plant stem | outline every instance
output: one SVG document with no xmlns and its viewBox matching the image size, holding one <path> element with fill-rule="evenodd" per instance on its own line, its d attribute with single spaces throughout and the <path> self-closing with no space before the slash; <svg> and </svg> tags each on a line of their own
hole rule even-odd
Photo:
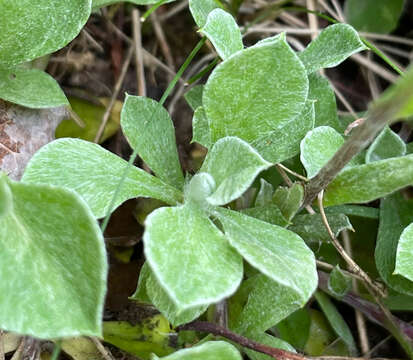
<svg viewBox="0 0 413 360">
<path fill-rule="evenodd" d="M 176 329 L 179 331 L 186 330 L 198 331 L 201 332 L 205 332 L 224 337 L 242 346 L 250 349 L 270 356 L 275 359 L 284 360 L 304 360 L 309 359 L 301 355 L 284 350 L 264 345 L 232 332 L 229 330 L 221 326 L 212 323 L 199 321 L 196 321 L 180 326 Z"/>
</svg>

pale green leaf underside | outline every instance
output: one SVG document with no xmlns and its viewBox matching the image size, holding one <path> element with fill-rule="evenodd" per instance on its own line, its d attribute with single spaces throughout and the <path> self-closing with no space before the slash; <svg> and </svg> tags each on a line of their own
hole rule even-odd
<svg viewBox="0 0 413 360">
<path fill-rule="evenodd" d="M 151 302 L 168 320 L 174 327 L 192 321 L 198 317 L 206 310 L 207 306 L 197 307 L 182 311 L 179 310 L 174 303 L 168 296 L 166 292 L 160 285 L 147 263 L 145 263 L 142 268 L 140 273 L 139 284 L 137 291 L 133 297 L 140 301 L 142 299 L 138 297 L 145 293 L 146 293 Z"/>
<path fill-rule="evenodd" d="M 367 151 L 365 159 L 367 163 L 382 160 L 389 158 L 402 156 L 406 154 L 406 145 L 402 139 L 394 132 L 388 127 L 387 126 L 376 138 Z"/>
<path fill-rule="evenodd" d="M 203 106 L 211 127 L 211 134 L 213 143 L 226 136 L 236 136 L 248 142 L 262 154 L 268 161 L 272 161 L 277 149 L 270 141 L 274 134 L 280 134 L 279 130 L 293 120 L 302 113 L 307 98 L 308 88 L 308 78 L 303 65 L 295 53 L 286 42 L 285 36 L 280 36 L 276 40 L 251 47 L 238 52 L 215 68 L 204 88 L 203 97 Z"/>
<path fill-rule="evenodd" d="M 411 224 L 405 228 L 402 233 L 397 247 L 396 264 L 394 274 L 398 274 L 403 276 L 413 282 L 413 224 Z"/>
<path fill-rule="evenodd" d="M 255 200 L 255 206 L 263 206 L 268 205 L 272 203 L 272 197 L 274 192 L 274 188 L 272 184 L 266 181 L 265 179 L 261 178 L 260 181 L 260 187 Z"/>
<path fill-rule="evenodd" d="M 14 1 L 0 0 L 0 33 L 2 34 L 0 40 L 0 64 L 8 66 L 19 64 L 53 52 L 63 47 L 75 37 L 77 36 L 89 17 L 91 10 L 91 0 L 52 1 L 46 0 L 22 0 Z"/>
<path fill-rule="evenodd" d="M 337 113 L 336 98 L 334 92 L 326 78 L 315 73 L 309 74 L 309 91 L 308 98 L 311 100 L 315 100 L 315 127 L 324 126 L 329 126 L 340 132 L 342 126 L 338 119 Z"/>
<path fill-rule="evenodd" d="M 152 360 L 159 360 L 157 359 L 168 360 L 242 360 L 241 356 L 237 349 L 232 345 L 226 342 L 222 341 L 210 341 L 200 345 L 186 349 L 180 350 L 168 356 L 160 358 L 154 355 Z"/>
<path fill-rule="evenodd" d="M 13 197 L 13 202 L 6 214 L 0 217 L 0 272 L 2 280 L 0 287 L 0 311 L 2 315 L 0 321 L 0 328 L 6 330 L 41 338 L 55 338 L 82 335 L 101 336 L 101 319 L 106 288 L 107 266 L 104 241 L 97 223 L 84 201 L 71 191 L 50 186 L 19 183 L 9 181 L 8 185 Z"/>
<path fill-rule="evenodd" d="M 389 33 L 397 27 L 398 21 L 403 9 L 405 0 L 365 0 L 361 1 L 357 0 L 347 0 L 345 3 L 345 17 L 348 23 L 355 27 L 357 30 L 378 33 Z"/>
<path fill-rule="evenodd" d="M 304 302 L 308 300 L 317 287 L 318 279 L 315 263 L 314 255 L 301 238 L 293 232 L 278 226 L 270 224 L 234 211 L 222 208 L 217 208 L 215 214 L 218 218 L 223 226 L 226 237 L 232 246 L 253 266 L 268 277 L 297 293 L 299 298 Z M 290 271 L 295 268 L 301 271 Z"/>
<path fill-rule="evenodd" d="M 206 24 L 200 30 L 211 42 L 214 46 L 219 56 L 224 60 L 228 58 L 235 53 L 243 49 L 243 44 L 240 30 L 234 18 L 227 12 L 219 8 L 217 8 L 209 13 Z"/>
<path fill-rule="evenodd" d="M 217 8 L 220 8 L 218 1 L 214 0 L 189 0 L 189 8 L 193 18 L 195 22 L 200 28 L 204 26 L 207 20 L 207 18 L 210 12 Z"/>
<path fill-rule="evenodd" d="M 366 47 L 360 39 L 358 34 L 349 24 L 337 24 L 331 25 L 324 29 L 317 38 L 312 41 L 305 50 L 299 53 L 299 57 L 304 64 L 308 73 L 312 73 L 320 69 L 334 67 L 338 65 L 353 54 L 366 49 Z"/>
<path fill-rule="evenodd" d="M 122 130 L 132 148 L 138 150 L 138 154 L 159 178 L 165 182 L 179 189 L 183 188 L 184 179 L 179 161 L 178 154 L 176 146 L 175 131 L 172 121 L 167 111 L 164 107 L 154 100 L 146 97 L 140 97 L 127 95 L 121 114 L 121 124 Z"/>
<path fill-rule="evenodd" d="M 6 174 L 0 171 L 0 217 L 7 214 L 8 211 L 12 208 L 13 196 L 10 187 L 8 186 Z"/>
<path fill-rule="evenodd" d="M 236 137 L 226 137 L 217 141 L 208 153 L 200 171 L 205 172 L 211 175 L 215 181 L 216 187 L 215 191 L 206 199 L 211 205 L 223 205 L 241 196 L 249 187 L 260 172 L 271 166 L 271 163 L 266 161 L 247 143 Z"/>
<path fill-rule="evenodd" d="M 4 69 L 0 68 L 0 98 L 7 101 L 30 108 L 47 108 L 56 107 L 70 104 L 59 85 L 51 76 L 44 72 L 39 70 L 33 69 L 16 68 L 12 69 Z"/>
<path fill-rule="evenodd" d="M 209 173 L 200 172 L 193 176 L 188 184 L 185 189 L 185 201 L 190 202 L 194 202 L 198 204 L 202 207 L 204 207 L 206 203 L 206 200 L 211 194 L 214 190 L 216 186 L 215 182 L 213 178 Z"/>
<path fill-rule="evenodd" d="M 127 2 L 138 5 L 146 5 L 155 4 L 160 0 L 92 0 L 92 6 L 94 9 L 114 4 L 123 2 Z M 164 2 L 171 2 L 176 0 L 167 0 Z"/>
<path fill-rule="evenodd" d="M 331 326 L 335 332 L 345 343 L 349 349 L 353 355 L 357 350 L 355 342 L 350 329 L 340 313 L 328 297 L 328 296 L 321 292 L 317 291 L 314 295 L 320 307 L 324 313 L 328 320 Z"/>
<path fill-rule="evenodd" d="M 193 307 L 215 303 L 235 292 L 242 278 L 243 269 L 242 259 L 229 244 L 223 235 L 212 223 L 201 210 L 188 204 L 184 206 L 158 209 L 149 215 L 146 221 L 146 229 L 144 235 L 145 252 L 146 258 L 159 282 L 176 305 L 179 310 L 185 310 Z"/>
<path fill-rule="evenodd" d="M 32 158 L 26 168 L 22 181 L 26 182 L 48 184 L 72 189 L 82 196 L 96 217 L 100 218 L 106 215 L 112 198 L 127 165 L 126 161 L 96 144 L 78 139 L 70 139 L 66 138 L 54 141 L 41 148 Z M 181 201 L 181 193 L 177 190 L 142 170 L 132 166 L 129 170 L 125 181 L 115 201 L 115 208 L 128 199 L 139 197 L 152 197 L 173 205 Z"/>
<path fill-rule="evenodd" d="M 401 157 L 388 159 L 354 167 L 343 170 L 327 188 L 324 199 L 324 204 L 327 206 L 349 203 L 363 203 L 371 201 L 389 194 L 403 187 L 413 184 L 413 154 Z"/>
<path fill-rule="evenodd" d="M 248 296 L 248 300 L 239 317 L 237 322 L 234 327 L 234 331 L 247 335 L 247 336 L 263 332 L 274 326 L 293 312 L 304 306 L 307 300 L 304 301 L 298 293 L 289 287 L 285 287 L 281 284 L 274 281 L 262 274 L 259 274 L 247 280 L 253 282 L 253 288 Z"/>
<path fill-rule="evenodd" d="M 210 126 L 208 118 L 206 116 L 204 108 L 201 106 L 195 110 L 192 121 L 193 131 L 193 135 L 192 142 L 197 142 L 207 148 L 209 148 L 212 144 Z"/>
<path fill-rule="evenodd" d="M 301 148 L 300 159 L 307 173 L 307 177 L 310 178 L 314 177 L 319 171 L 330 159 L 341 146 L 344 142 L 343 137 L 334 129 L 328 126 L 320 126 L 308 132 L 307 134 L 301 142 L 300 147 Z"/>
<path fill-rule="evenodd" d="M 375 256 L 376 266 L 381 277 L 388 286 L 401 293 L 413 296 L 413 282 L 402 276 L 394 273 L 397 260 L 397 251 L 398 245 L 401 235 L 407 226 L 413 222 L 413 202 L 403 198 L 402 194 L 397 193 L 381 200 L 380 209 L 380 217 L 379 228 L 375 252 Z"/>
<path fill-rule="evenodd" d="M 295 183 L 290 187 L 278 187 L 273 196 L 273 203 L 277 205 L 285 218 L 290 221 L 299 210 L 302 204 L 304 196 L 304 186 L 300 183 Z"/>
</svg>

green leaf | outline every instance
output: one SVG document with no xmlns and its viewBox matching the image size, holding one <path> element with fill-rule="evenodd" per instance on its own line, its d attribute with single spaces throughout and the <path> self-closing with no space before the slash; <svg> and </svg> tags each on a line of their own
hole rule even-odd
<svg viewBox="0 0 413 360">
<path fill-rule="evenodd" d="M 234 211 L 222 208 L 216 208 L 215 214 L 223 226 L 226 237 L 232 246 L 254 267 L 271 279 L 296 293 L 298 298 L 303 302 L 307 301 L 316 288 L 318 281 L 314 255 L 301 238 L 293 232 L 278 226 L 270 224 Z M 300 271 L 292 272 L 292 268 L 300 268 Z"/>
<path fill-rule="evenodd" d="M 259 343 L 275 348 L 286 350 L 291 352 L 295 352 L 295 349 L 291 345 L 286 342 L 267 333 L 260 333 L 258 334 L 250 335 L 249 338 Z M 275 359 L 268 355 L 263 354 L 244 347 L 243 350 L 248 356 L 252 360 L 270 360 Z"/>
<path fill-rule="evenodd" d="M 0 171 L 0 220 L 3 215 L 7 215 L 10 210 L 12 210 L 12 208 L 13 196 L 10 188 L 7 183 L 7 178 L 6 174 Z"/>
<path fill-rule="evenodd" d="M 307 177 L 310 178 L 316 176 L 319 171 L 331 158 L 342 145 L 344 141 L 343 137 L 335 130 L 328 126 L 320 126 L 308 132 L 302 141 L 300 146 L 301 150 L 300 159 L 307 173 Z"/>
<path fill-rule="evenodd" d="M 209 197 L 216 187 L 215 181 L 211 175 L 207 173 L 200 172 L 193 176 L 185 190 L 185 201 L 189 202 L 193 202 L 197 203 L 201 207 L 207 207 L 208 204 L 206 200 Z"/>
<path fill-rule="evenodd" d="M 208 118 L 207 118 L 203 107 L 201 106 L 195 110 L 192 122 L 193 122 L 193 135 L 192 142 L 197 142 L 207 148 L 210 148 L 212 144 L 211 136 L 210 125 Z"/>
<path fill-rule="evenodd" d="M 296 311 L 279 323 L 277 324 L 276 328 L 279 334 L 280 338 L 286 341 L 292 345 L 296 348 L 301 350 L 304 349 L 310 334 L 311 318 L 309 312 L 307 308 L 303 308 Z"/>
<path fill-rule="evenodd" d="M 185 349 L 180 350 L 166 357 L 161 358 L 164 360 L 223 360 L 242 360 L 241 356 L 237 349 L 232 345 L 226 342 L 222 341 L 209 341 L 199 345 L 191 348 Z M 151 360 L 157 360 L 159 359 L 156 355 Z"/>
<path fill-rule="evenodd" d="M 366 163 L 382 160 L 390 158 L 402 156 L 406 154 L 406 145 L 402 139 L 394 132 L 388 127 L 385 128 L 376 138 L 367 151 L 365 159 Z"/>
<path fill-rule="evenodd" d="M 212 140 L 214 142 L 226 136 L 236 136 L 248 142 L 261 153 L 261 155 L 269 161 L 274 161 L 278 150 L 277 146 L 270 141 L 281 134 L 279 130 L 302 114 L 307 97 L 308 89 L 308 80 L 303 65 L 287 43 L 284 35 L 279 38 L 272 42 L 260 44 L 238 52 L 216 67 L 205 86 L 203 94 L 203 106 L 210 123 Z M 290 141 L 284 133 L 284 142 Z"/>
<path fill-rule="evenodd" d="M 170 328 L 168 321 L 161 315 L 154 315 L 156 316 L 146 318 L 132 325 L 128 322 L 124 321 L 117 321 L 103 322 L 103 333 L 104 341 L 140 358 L 146 360 L 151 359 L 151 354 L 154 353 L 160 356 L 166 356 L 174 351 L 170 344 L 174 339 L 175 335 Z"/>
<path fill-rule="evenodd" d="M 312 41 L 307 47 L 306 49 L 299 53 L 299 57 L 304 64 L 308 73 L 312 73 L 322 68 L 330 68 L 338 65 L 350 56 L 355 53 L 365 50 L 366 46 L 361 41 L 358 34 L 350 25 L 341 23 L 328 26 L 322 31 L 317 38 Z"/>
<path fill-rule="evenodd" d="M 123 2 L 128 2 L 137 5 L 149 5 L 158 3 L 159 0 L 92 0 L 92 6 L 94 9 L 106 6 Z M 174 1 L 176 0 L 165 0 L 165 3 Z"/>
<path fill-rule="evenodd" d="M 290 188 L 286 187 L 278 187 L 273 196 L 273 202 L 280 208 L 281 212 L 286 219 L 290 221 L 301 207 L 303 201 L 304 195 L 304 189 L 302 184 L 298 183 L 294 183 Z"/>
<path fill-rule="evenodd" d="M 160 179 L 169 184 L 181 190 L 184 183 L 184 179 L 179 161 L 178 154 L 176 146 L 175 131 L 172 121 L 168 113 L 164 107 L 154 100 L 146 97 L 140 97 L 127 95 L 121 114 L 121 127 L 128 141 L 133 149 L 138 149 L 138 154 Z"/>
<path fill-rule="evenodd" d="M 317 290 L 314 295 L 320 307 L 324 313 L 335 332 L 341 339 L 343 339 L 350 351 L 350 353 L 354 355 L 357 351 L 356 345 L 350 329 L 346 323 L 343 318 L 334 305 L 330 300 L 327 295 Z"/>
<path fill-rule="evenodd" d="M 6 183 L 3 177 L 2 185 L 7 187 L 13 199 L 8 211 L 0 217 L 0 270 L 3 280 L 0 286 L 0 292 L 8 295 L 0 297 L 0 309 L 1 314 L 0 327 L 5 330 L 47 339 L 82 335 L 101 336 L 101 319 L 106 288 L 107 266 L 104 241 L 98 225 L 86 204 L 74 192 L 51 186 L 17 183 L 10 180 Z"/>
<path fill-rule="evenodd" d="M 196 85 L 184 94 L 184 97 L 189 106 L 191 107 L 194 112 L 198 107 L 202 106 L 202 97 L 203 93 L 204 85 Z"/>
<path fill-rule="evenodd" d="M 240 30 L 232 15 L 225 11 L 219 8 L 217 8 L 209 13 L 206 23 L 200 30 L 211 42 L 214 46 L 219 56 L 224 60 L 228 58 L 235 53 L 243 49 L 243 44 Z"/>
<path fill-rule="evenodd" d="M 332 206 L 325 209 L 325 213 L 328 215 L 331 214 L 344 214 L 348 216 L 353 216 L 371 219 L 378 219 L 379 215 L 379 209 L 371 207 L 356 205 L 339 205 L 337 206 Z"/>
<path fill-rule="evenodd" d="M 405 200 L 401 194 L 398 193 L 381 200 L 380 211 L 380 220 L 375 253 L 376 267 L 381 277 L 388 286 L 401 293 L 408 295 L 413 295 L 413 282 L 400 275 L 394 274 L 397 258 L 397 249 L 399 240 L 404 230 L 409 224 L 413 222 L 413 201 Z"/>
<path fill-rule="evenodd" d="M 151 302 L 168 320 L 175 327 L 189 322 L 197 318 L 206 311 L 208 305 L 203 305 L 199 307 L 194 307 L 183 311 L 177 308 L 174 302 L 169 297 L 165 290 L 161 286 L 146 262 L 144 266 L 146 274 L 146 279 L 145 283 L 148 296 Z"/>
<path fill-rule="evenodd" d="M 320 214 L 309 215 L 308 214 L 294 216 L 293 224 L 288 227 L 288 229 L 296 233 L 304 239 L 307 243 L 322 242 L 330 242 L 330 237 L 323 222 Z M 334 234 L 338 236 L 341 231 L 346 230 L 354 231 L 354 230 L 347 216 L 343 214 L 328 214 L 327 217 L 329 224 Z"/>
<path fill-rule="evenodd" d="M 2 69 L 0 66 L 0 98 L 29 108 L 47 108 L 56 107 L 69 104 L 62 90 L 56 81 L 49 75 L 42 71 L 34 69 L 15 68 L 9 69 Z"/>
<path fill-rule="evenodd" d="M 215 303 L 235 292 L 242 278 L 242 259 L 228 243 L 224 236 L 213 224 L 203 212 L 195 206 L 188 204 L 180 207 L 156 209 L 146 220 L 146 229 L 144 234 L 145 254 L 149 264 L 159 282 L 176 305 L 177 309 L 184 310 L 193 307 Z"/>
<path fill-rule="evenodd" d="M 258 174 L 262 171 L 270 167 L 272 164 L 266 161 L 247 143 L 236 137 L 226 137 L 217 141 L 208 153 L 202 166 L 199 172 L 205 172 L 211 175 L 215 181 L 216 185 L 215 191 L 206 199 L 211 205 L 223 205 L 241 196 L 250 186 Z"/>
<path fill-rule="evenodd" d="M 284 227 L 290 223 L 285 219 L 277 205 L 271 204 L 259 206 L 240 210 L 244 214 L 272 224 Z"/>
<path fill-rule="evenodd" d="M 314 105 L 315 111 L 315 127 L 324 126 L 328 126 L 338 131 L 339 131 L 343 128 L 338 119 L 337 113 L 336 98 L 333 90 L 330 85 L 329 81 L 325 77 L 321 76 L 316 73 L 309 74 L 309 91 L 308 98 L 316 101 Z"/>
<path fill-rule="evenodd" d="M 300 153 L 300 143 L 308 131 L 312 130 L 314 127 L 315 116 L 314 107 L 314 102 L 310 100 L 306 102 L 306 103 L 301 114 L 293 120 L 282 126 L 278 129 L 268 133 L 268 134 L 260 139 L 259 142 L 253 145 L 264 157 L 266 156 L 275 163 L 279 163 L 295 156 Z"/>
<path fill-rule="evenodd" d="M 345 3 L 345 15 L 347 22 L 356 28 L 357 30 L 362 31 L 378 33 L 391 33 L 397 26 L 398 22 L 403 10 L 404 0 L 365 0 L 361 1 L 357 0 L 347 0 Z"/>
<path fill-rule="evenodd" d="M 404 229 L 401 235 L 397 246 L 396 261 L 394 275 L 401 275 L 407 279 L 413 281 L 413 228 L 413 223 Z"/>
<path fill-rule="evenodd" d="M 334 267 L 334 268 L 330 274 L 330 275 L 328 279 L 328 289 L 332 294 L 333 295 L 338 297 L 339 298 L 343 297 L 347 292 L 351 290 L 352 286 L 352 282 L 351 278 L 343 273 L 338 265 Z"/>
<path fill-rule="evenodd" d="M 189 8 L 193 18 L 195 22 L 200 28 L 204 26 L 207 22 L 207 18 L 210 12 L 217 8 L 221 8 L 218 1 L 214 0 L 189 0 Z"/>
<path fill-rule="evenodd" d="M 248 336 L 263 332 L 275 325 L 292 313 L 300 308 L 306 303 L 308 299 L 304 300 L 301 295 L 290 287 L 286 287 L 279 283 L 274 281 L 262 274 L 259 274 L 249 279 L 253 284 L 253 288 L 248 297 L 248 300 L 237 320 L 239 321 L 234 325 L 234 331 L 239 332 Z"/>
<path fill-rule="evenodd" d="M 39 150 L 32 158 L 26 168 L 22 181 L 32 183 L 40 183 L 64 187 L 74 190 L 81 195 L 97 218 L 103 217 L 107 212 L 114 193 L 120 181 L 126 166 L 126 161 L 95 144 L 78 139 L 59 139 L 48 144 Z M 180 192 L 142 170 L 135 167 L 131 167 L 114 205 L 116 207 L 128 199 L 139 197 L 152 197 L 173 205 L 182 200 Z"/>
<path fill-rule="evenodd" d="M 146 285 L 148 279 L 151 273 L 150 269 L 147 263 L 145 262 L 142 267 L 140 271 L 139 276 L 137 287 L 134 293 L 134 294 L 129 298 L 135 300 L 143 304 L 151 304 L 151 300 L 148 295 Z"/>
<path fill-rule="evenodd" d="M 7 66 L 11 66 L 19 64 L 53 52 L 63 47 L 77 36 L 89 17 L 91 10 L 91 0 L 76 0 L 55 2 L 52 7 L 49 0 L 37 0 L 34 2 L 30 0 L 20 0 L 18 1 L 0 1 L 0 8 L 1 19 L 0 24 L 0 32 L 2 35 L 0 39 L 0 64 Z"/>
<path fill-rule="evenodd" d="M 266 181 L 265 179 L 261 178 L 260 181 L 260 188 L 257 194 L 255 201 L 255 206 L 262 206 L 269 205 L 272 203 L 272 199 L 274 191 L 273 185 Z"/>
<path fill-rule="evenodd" d="M 97 99 L 96 103 L 79 98 L 73 97 L 69 97 L 70 105 L 72 109 L 80 118 L 85 123 L 85 127 L 81 127 L 72 119 L 63 120 L 58 126 L 55 132 L 55 138 L 62 138 L 66 137 L 77 138 L 93 142 L 95 138 L 102 121 L 103 116 L 106 110 L 106 107 L 104 103 L 107 99 Z M 116 101 L 99 142 L 102 143 L 116 133 L 120 127 L 120 111 L 123 104 L 121 101 Z"/>
<path fill-rule="evenodd" d="M 343 170 L 330 184 L 327 188 L 324 199 L 324 205 L 328 206 L 349 203 L 365 203 L 387 195 L 403 187 L 413 184 L 413 154 L 401 157 L 378 161 L 364 165 L 357 166 Z"/>
</svg>

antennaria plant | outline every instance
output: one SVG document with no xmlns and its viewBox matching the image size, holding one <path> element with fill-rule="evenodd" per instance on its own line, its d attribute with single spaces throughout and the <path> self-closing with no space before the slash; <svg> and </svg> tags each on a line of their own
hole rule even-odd
<svg viewBox="0 0 413 360">
<path fill-rule="evenodd" d="M 245 337 L 273 347 L 276 355 L 293 359 L 294 346 L 266 332 L 278 325 L 280 330 L 299 313 L 313 296 L 351 355 L 357 351 L 351 331 L 327 295 L 317 290 L 319 280 L 316 265 L 316 246 L 333 244 L 341 231 L 354 230 L 348 216 L 380 219 L 375 258 L 380 277 L 390 289 L 409 296 L 413 295 L 413 240 L 411 204 L 396 191 L 413 183 L 413 155 L 407 154 L 406 143 L 389 127 L 395 120 L 412 115 L 412 70 L 372 105 L 364 123 L 349 136 L 344 134 L 345 127 L 337 115 L 334 91 L 318 70 L 337 66 L 353 54 L 367 49 L 354 27 L 340 23 L 329 26 L 300 53 L 292 49 L 284 33 L 264 39 L 249 47 L 244 46 L 240 29 L 234 18 L 218 0 L 189 0 L 190 10 L 201 34 L 211 42 L 221 60 L 204 83 L 191 89 L 185 96 L 193 111 L 193 140 L 209 150 L 202 165 L 196 174 L 184 173 L 179 162 L 173 123 L 163 104 L 168 93 L 158 102 L 148 97 L 127 95 L 121 113 L 121 128 L 129 144 L 151 170 L 151 174 L 131 164 L 97 144 L 74 138 L 58 139 L 41 148 L 31 159 L 20 182 L 11 181 L 4 173 L 0 177 L 0 256 L 1 292 L 10 296 L 0 296 L 0 329 L 49 339 L 80 335 L 101 336 L 103 303 L 106 287 L 107 264 L 102 233 L 97 222 L 127 200 L 140 197 L 157 199 L 163 204 L 146 217 L 143 239 L 146 262 L 141 270 L 134 300 L 155 306 L 175 329 L 203 330 L 190 323 L 223 304 L 228 305 L 228 328 L 239 336 L 230 339 L 240 344 L 239 349 L 225 341 L 210 341 L 167 355 L 164 359 L 241 359 L 240 351 L 245 351 L 251 359 L 262 359 L 253 345 L 248 350 Z M 76 36 L 90 15 L 91 10 L 117 2 L 83 0 L 60 2 L 51 13 L 43 0 L 28 12 L 28 1 L 8 3 L 0 1 L 0 12 L 9 14 L 10 19 L 0 27 L 7 34 L 0 41 L 0 97 L 23 106 L 38 108 L 67 105 L 67 99 L 55 81 L 43 72 L 22 67 L 22 63 L 59 49 Z M 342 299 L 351 288 L 347 274 L 334 265 L 328 284 L 329 294 Z M 300 180 L 285 187 L 264 176 L 276 168 L 292 173 Z M 385 324 L 411 356 L 413 350 L 402 330 L 390 321 Z M 20 31 L 15 11 L 26 11 L 34 29 L 31 35 Z M 316 213 L 312 208 L 314 197 L 326 190 L 319 203 L 330 208 Z M 348 204 L 360 204 L 381 198 L 380 211 Z M 350 268 L 349 273 L 363 279 L 368 287 L 373 283 L 363 271 L 357 272 Z M 303 165 L 303 172 L 297 174 L 284 166 L 288 163 Z M 44 20 L 50 17 L 64 28 L 46 26 Z M 11 32 L 19 33 L 19 47 L 11 43 Z M 133 4 L 151 4 L 155 2 L 134 0 Z M 260 348 L 267 356 L 271 350 Z M 367 152 L 357 155 L 368 145 Z M 63 23 L 64 14 L 71 15 Z"/>
</svg>

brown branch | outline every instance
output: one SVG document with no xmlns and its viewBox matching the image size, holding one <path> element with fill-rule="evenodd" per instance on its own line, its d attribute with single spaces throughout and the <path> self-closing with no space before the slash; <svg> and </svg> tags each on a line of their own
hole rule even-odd
<svg viewBox="0 0 413 360">
<path fill-rule="evenodd" d="M 261 344 L 245 337 L 232 332 L 225 328 L 215 324 L 207 322 L 200 321 L 196 321 L 177 327 L 177 331 L 188 330 L 211 333 L 211 334 L 224 337 L 242 346 L 250 349 L 270 356 L 275 359 L 282 360 L 305 360 L 310 359 L 302 355 L 295 353 Z"/>
</svg>

